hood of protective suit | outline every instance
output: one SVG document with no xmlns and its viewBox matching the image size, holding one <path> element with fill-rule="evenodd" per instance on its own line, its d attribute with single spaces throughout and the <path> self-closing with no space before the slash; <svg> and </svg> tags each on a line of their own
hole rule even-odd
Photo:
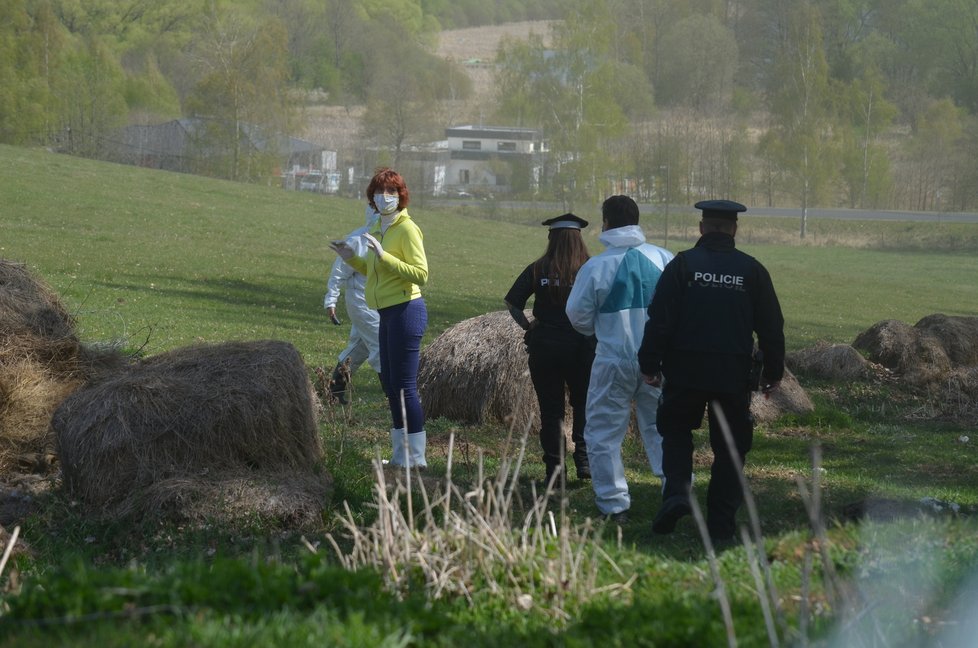
<svg viewBox="0 0 978 648">
<path fill-rule="evenodd" d="M 368 203 L 366 207 L 365 218 L 365 225 L 348 234 L 345 241 L 349 247 L 353 250 L 355 255 L 361 257 L 365 257 L 368 250 L 367 244 L 362 234 L 370 232 L 380 218 L 380 214 Z"/>
<path fill-rule="evenodd" d="M 647 242 L 644 233 L 639 225 L 630 225 L 604 231 L 600 234 L 599 239 L 606 247 L 634 247 Z"/>
</svg>

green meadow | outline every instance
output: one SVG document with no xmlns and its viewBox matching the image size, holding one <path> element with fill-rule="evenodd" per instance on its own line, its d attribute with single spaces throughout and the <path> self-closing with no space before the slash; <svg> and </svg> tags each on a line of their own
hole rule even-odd
<svg viewBox="0 0 978 648">
<path fill-rule="evenodd" d="M 631 521 L 619 528 L 597 522 L 585 545 L 609 559 L 596 562 L 594 589 L 548 588 L 545 561 L 506 565 L 505 588 L 476 575 L 469 598 L 427 595 L 420 569 L 410 588 L 392 588 L 384 569 L 344 570 L 324 537 L 344 531 L 337 517 L 348 503 L 354 523 L 367 525 L 377 516 L 371 459 L 386 447 L 387 408 L 374 381 L 363 380 L 350 413 L 327 408 L 321 426 L 335 492 L 319 538 L 261 524 L 242 529 L 126 525 L 90 521 L 54 489 L 21 527 L 32 553 L 16 558 L 1 575 L 0 645 L 223 646 L 310 644 L 356 646 L 459 645 L 730 645 L 721 602 L 729 608 L 739 645 L 950 645 L 974 615 L 962 600 L 978 561 L 978 435 L 972 422 L 922 415 L 929 403 L 893 384 L 834 384 L 801 378 L 817 405 L 814 414 L 783 419 L 758 430 L 747 471 L 764 537 L 762 560 L 745 546 L 722 552 L 713 563 L 691 521 L 666 538 L 652 537 L 649 527 L 658 504 L 658 480 L 650 475 L 638 440 L 626 439 L 625 454 L 633 500 Z M 332 367 L 349 327 L 329 325 L 321 304 L 333 255 L 326 243 L 362 224 L 363 202 L 83 160 L 40 151 L 0 146 L 0 258 L 25 263 L 57 292 L 76 318 L 81 339 L 148 355 L 199 342 L 263 339 L 289 340 L 310 365 Z M 978 315 L 978 225 L 813 221 L 806 242 L 795 239 L 796 220 L 747 216 L 741 224 L 740 246 L 770 269 L 784 311 L 789 351 L 822 341 L 848 343 L 879 320 L 896 319 L 912 324 L 928 314 Z M 462 320 L 498 309 L 515 276 L 545 247 L 544 210 L 501 213 L 497 205 L 475 201 L 448 208 L 417 196 L 409 210 L 424 232 L 431 279 L 424 292 L 430 315 L 426 343 Z M 498 422 L 474 427 L 433 419 L 429 481 L 446 476 L 448 438 L 459 444 L 452 476 L 468 487 L 507 468 L 511 431 Z M 954 503 L 962 515 L 900 516 L 892 521 L 855 523 L 846 508 L 867 498 Z M 543 471 L 531 432 L 521 473 L 513 482 L 515 518 L 531 509 Z M 552 506 L 569 525 L 590 525 L 596 516 L 589 485 L 572 482 Z M 685 249 L 696 225 L 672 215 L 670 249 Z M 546 602 L 520 609 L 508 595 L 535 582 Z M 710 473 L 699 434 L 696 490 L 703 502 Z M 665 222 L 654 213 L 644 221 L 651 242 L 662 242 Z M 594 203 L 573 210 L 597 225 L 600 205 Z M 592 254 L 601 250 L 596 226 L 586 232 Z M 563 551 L 557 541 L 538 551 Z"/>
</svg>

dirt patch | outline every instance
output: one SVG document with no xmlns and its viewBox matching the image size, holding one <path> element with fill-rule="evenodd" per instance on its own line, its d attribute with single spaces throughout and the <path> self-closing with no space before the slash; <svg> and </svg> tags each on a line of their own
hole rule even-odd
<svg viewBox="0 0 978 648">
<path fill-rule="evenodd" d="M 440 35 L 436 53 L 441 57 L 461 62 L 471 59 L 479 59 L 491 63 L 495 58 L 499 44 L 503 39 L 526 40 L 532 33 L 541 36 L 546 44 L 550 42 L 552 21 L 523 21 L 519 22 L 442 31 Z"/>
</svg>

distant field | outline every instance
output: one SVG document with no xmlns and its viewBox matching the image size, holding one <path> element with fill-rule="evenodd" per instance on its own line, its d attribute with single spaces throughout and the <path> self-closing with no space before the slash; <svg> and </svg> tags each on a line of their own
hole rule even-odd
<svg viewBox="0 0 978 648">
<path fill-rule="evenodd" d="M 478 119 L 487 104 L 491 99 L 493 79 L 493 70 L 490 64 L 494 61 L 499 43 L 503 38 L 526 39 L 531 32 L 537 34 L 549 41 L 551 21 L 526 21 L 504 24 L 442 31 L 439 36 L 436 52 L 441 57 L 456 61 L 473 81 L 473 95 L 451 108 L 450 113 L 458 118 L 454 125 Z M 347 151 L 356 149 L 359 144 L 359 124 L 364 108 L 359 105 L 347 106 L 313 105 L 306 108 L 306 127 L 302 136 L 336 151 Z M 475 59 L 482 61 L 481 65 L 464 64 Z"/>
<path fill-rule="evenodd" d="M 327 324 L 321 304 L 328 267 L 334 258 L 325 242 L 361 224 L 362 207 L 355 201 L 89 161 L 33 150 L 0 146 L 0 257 L 26 262 L 60 294 L 77 315 L 84 340 L 118 340 L 153 353 L 200 340 L 276 338 L 294 342 L 312 364 L 329 362 L 345 343 L 347 328 Z M 886 250 L 758 244 L 744 240 L 744 247 L 770 269 L 785 312 L 789 347 L 801 348 L 821 339 L 844 343 L 879 320 L 893 318 L 913 323 L 932 312 L 975 315 L 978 302 L 978 256 L 971 251 Z M 425 293 L 431 315 L 427 341 L 463 319 L 501 308 L 503 296 L 521 269 L 544 250 L 544 228 L 498 221 L 476 208 L 434 210 L 422 205 L 411 211 L 424 232 L 432 276 Z M 602 249 L 593 228 L 586 237 L 593 254 Z M 524 221 L 538 222 L 553 214 L 524 215 Z M 650 239 L 659 240 L 655 220 L 649 219 Z M 671 241 L 674 251 L 690 244 Z"/>
</svg>

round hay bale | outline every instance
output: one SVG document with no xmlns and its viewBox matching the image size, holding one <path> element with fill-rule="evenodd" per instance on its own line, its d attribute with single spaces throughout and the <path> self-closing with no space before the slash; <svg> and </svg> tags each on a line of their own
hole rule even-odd
<svg viewBox="0 0 978 648">
<path fill-rule="evenodd" d="M 41 280 L 33 276 L 24 264 L 0 259 L 0 335 L 28 335 L 57 340 L 75 337 L 74 320 L 55 293 Z"/>
<path fill-rule="evenodd" d="M 888 368 L 900 371 L 911 363 L 911 351 L 919 338 L 919 332 L 900 320 L 884 320 L 877 323 L 856 337 L 852 344 L 854 348 L 865 351 L 870 359 Z"/>
<path fill-rule="evenodd" d="M 922 319 L 913 327 L 923 334 L 931 336 L 937 340 L 953 365 L 958 366 L 978 366 L 978 317 L 952 316 L 941 314 L 933 314 Z"/>
<path fill-rule="evenodd" d="M 0 260 L 0 470 L 7 472 L 47 473 L 54 468 L 54 437 L 50 428 L 51 416 L 63 399 L 85 382 L 114 371 L 125 364 L 125 358 L 118 351 L 89 348 L 79 343 L 74 330 L 74 320 L 51 289 L 29 272 L 25 265 Z"/>
<path fill-rule="evenodd" d="M 781 382 L 778 388 L 767 398 L 760 392 L 754 392 L 751 404 L 751 412 L 757 422 L 771 422 L 785 414 L 804 414 L 814 410 L 814 406 L 810 398 L 791 371 L 786 368 Z"/>
<path fill-rule="evenodd" d="M 512 424 L 522 431 L 527 425 L 539 427 L 539 408 L 529 373 L 527 355 L 523 341 L 524 332 L 513 320 L 507 311 L 497 311 L 462 321 L 445 331 L 421 352 L 418 380 L 419 391 L 428 418 L 442 417 L 465 423 L 482 424 L 491 419 Z"/>
<path fill-rule="evenodd" d="M 187 483 L 200 480 L 198 496 L 205 497 L 213 480 L 245 473 L 271 479 L 270 475 L 316 475 L 322 458 L 322 446 L 313 408 L 312 387 L 300 353 L 288 342 L 256 341 L 186 347 L 143 360 L 122 372 L 74 392 L 56 410 L 52 422 L 67 491 L 91 508 L 110 514 L 151 514 L 149 488 L 158 491 L 170 479 L 185 492 Z"/>
<path fill-rule="evenodd" d="M 854 380 L 871 377 L 874 373 L 871 364 L 857 351 L 852 346 L 845 344 L 830 344 L 822 342 L 810 348 L 788 354 L 787 363 L 796 372 L 820 378 L 844 380 Z"/>
<path fill-rule="evenodd" d="M 915 328 L 897 320 L 883 320 L 855 338 L 853 346 L 868 353 L 869 359 L 897 372 L 910 384 L 920 386 L 926 385 L 943 379 L 951 369 L 951 362 L 939 341 Z"/>
</svg>

